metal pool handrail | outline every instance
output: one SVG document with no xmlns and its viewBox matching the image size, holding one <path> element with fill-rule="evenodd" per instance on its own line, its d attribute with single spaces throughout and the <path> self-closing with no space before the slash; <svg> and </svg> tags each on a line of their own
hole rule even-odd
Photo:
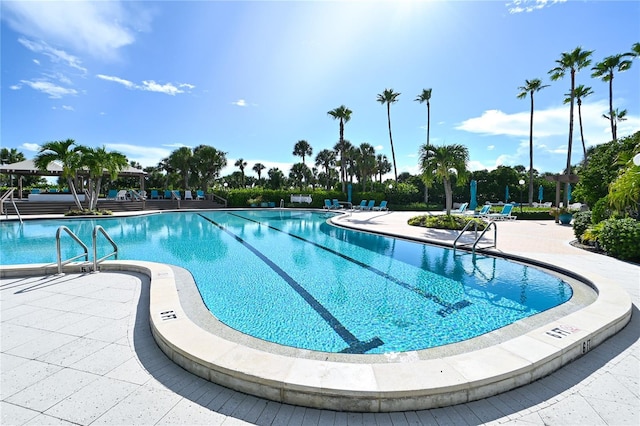
<svg viewBox="0 0 640 426">
<path fill-rule="evenodd" d="M 474 226 L 475 238 L 473 243 L 460 244 L 460 246 L 472 245 L 472 253 L 475 254 L 476 247 L 478 243 L 482 238 L 487 231 L 493 226 L 494 230 L 494 240 L 492 245 L 487 247 L 496 247 L 497 239 L 497 226 L 494 221 L 489 221 L 486 226 L 484 230 L 478 236 L 478 223 L 472 220 L 467 223 L 459 234 L 453 242 L 453 246 L 454 254 L 457 247 L 458 247 L 457 243 L 467 229 L 473 224 Z"/>
<path fill-rule="evenodd" d="M 67 264 L 76 259 L 80 257 L 85 257 L 85 261 L 88 261 L 88 248 L 67 226 L 61 226 L 57 229 L 56 236 L 57 264 L 58 268 L 58 274 L 62 274 L 62 266 Z M 61 248 L 60 237 L 63 230 L 76 241 L 83 249 L 84 253 L 73 257 L 68 259 L 64 261 L 61 260 Z"/>
<path fill-rule="evenodd" d="M 97 264 L 107 258 L 115 255 L 115 259 L 119 258 L 118 257 L 118 248 L 116 244 L 113 240 L 104 229 L 101 225 L 96 225 L 93 230 L 92 236 L 93 254 L 93 271 L 98 273 Z M 111 245 L 113 247 L 114 251 L 106 255 L 99 259 L 97 259 L 97 239 L 98 231 L 100 231 Z"/>
<path fill-rule="evenodd" d="M 89 253 L 87 245 L 82 242 L 77 235 L 75 235 L 67 226 L 61 226 L 57 229 L 56 236 L 57 264 L 58 268 L 58 274 L 63 274 L 62 270 L 62 266 L 67 264 L 81 257 L 85 257 L 85 261 L 89 262 Z M 115 255 L 116 260 L 118 257 L 118 247 L 102 226 L 96 225 L 93 230 L 92 234 L 93 268 L 93 272 L 98 272 L 97 264 L 107 258 Z M 61 234 L 63 230 L 84 249 L 84 253 L 78 255 L 63 261 L 61 258 Z M 97 240 L 98 232 L 102 233 L 115 250 L 99 259 L 97 257 Z"/>
</svg>

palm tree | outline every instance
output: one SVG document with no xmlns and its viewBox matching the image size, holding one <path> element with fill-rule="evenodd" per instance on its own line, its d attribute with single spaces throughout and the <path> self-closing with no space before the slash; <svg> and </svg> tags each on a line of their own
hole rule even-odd
<svg viewBox="0 0 640 426">
<path fill-rule="evenodd" d="M 529 134 L 530 132 L 529 149 L 530 162 L 529 173 L 529 181 L 528 202 L 530 206 L 533 202 L 534 190 L 534 181 L 533 177 L 534 172 L 533 165 L 533 128 L 534 106 L 534 93 L 539 91 L 544 88 L 550 86 L 546 85 L 542 85 L 541 79 L 534 79 L 530 80 L 525 80 L 525 85 L 517 88 L 521 91 L 517 96 L 520 99 L 524 99 L 529 93 L 530 99 L 530 119 Z"/>
<path fill-rule="evenodd" d="M 171 171 L 180 175 L 182 179 L 184 190 L 189 189 L 189 184 L 192 166 L 193 164 L 193 153 L 191 148 L 187 147 L 181 147 L 172 152 L 166 160 L 167 165 Z"/>
<path fill-rule="evenodd" d="M 390 164 L 386 155 L 382 154 L 378 154 L 376 157 L 376 172 L 379 177 L 379 183 L 382 183 L 382 179 L 383 175 L 391 171 L 391 164 Z"/>
<path fill-rule="evenodd" d="M 363 192 L 366 191 L 366 187 L 367 181 L 371 179 L 376 173 L 376 165 L 375 148 L 371 145 L 367 143 L 362 143 L 356 150 L 356 166 L 358 174 L 358 178 L 362 185 Z M 371 183 L 371 188 L 373 188 L 373 179 Z"/>
<path fill-rule="evenodd" d="M 608 116 L 610 123 L 612 135 L 612 140 L 617 140 L 617 135 L 616 122 L 614 117 L 613 98 L 613 87 L 614 71 L 621 72 L 628 70 L 632 64 L 632 60 L 624 59 L 626 55 L 620 54 L 605 57 L 604 60 L 596 64 L 592 69 L 592 77 L 600 78 L 605 82 L 609 82 L 609 114 Z"/>
<path fill-rule="evenodd" d="M 331 170 L 336 164 L 336 154 L 334 150 L 324 149 L 317 154 L 315 161 L 315 165 L 323 167 L 325 171 L 326 175 L 326 181 L 325 186 L 327 190 L 330 188 L 331 174 Z"/>
<path fill-rule="evenodd" d="M 245 183 L 245 175 L 244 170 L 248 163 L 241 158 L 239 158 L 235 163 L 234 165 L 240 169 L 241 175 L 241 184 L 244 189 Z"/>
<path fill-rule="evenodd" d="M 305 157 L 307 156 L 311 156 L 313 151 L 311 145 L 305 140 L 300 140 L 294 145 L 293 155 L 302 157 L 302 163 L 305 164 Z"/>
<path fill-rule="evenodd" d="M 78 197 L 75 182 L 77 170 L 81 165 L 81 149 L 75 143 L 74 139 L 68 139 L 64 141 L 54 141 L 43 144 L 34 160 L 35 166 L 40 170 L 45 171 L 50 163 L 54 161 L 59 161 L 62 165 L 62 178 L 66 179 L 70 190 L 73 196 L 75 204 L 79 210 L 83 209 L 82 205 Z"/>
<path fill-rule="evenodd" d="M 567 162 L 565 172 L 568 176 L 571 172 L 571 161 L 573 134 L 573 116 L 575 92 L 575 73 L 580 70 L 590 65 L 591 61 L 590 57 L 593 51 L 584 51 L 580 46 L 569 52 L 563 52 L 560 59 L 555 61 L 559 65 L 549 71 L 550 77 L 553 81 L 563 78 L 566 72 L 569 71 L 571 79 L 570 96 L 570 111 L 569 126 L 568 145 Z M 568 205 L 568 187 L 569 183 L 567 181 L 564 193 L 564 206 Z"/>
<path fill-rule="evenodd" d="M 0 164 L 4 165 L 5 164 L 10 164 L 22 161 L 26 159 L 24 155 L 15 148 L 8 149 L 6 148 L 0 148 Z M 14 176 L 13 174 L 9 176 L 10 183 L 9 181 L 9 186 L 13 187 L 13 182 Z"/>
<path fill-rule="evenodd" d="M 214 183 L 215 179 L 219 178 L 221 170 L 227 166 L 226 153 L 218 150 L 216 148 L 206 145 L 200 145 L 193 149 L 193 169 L 197 176 L 197 183 L 200 188 L 206 191 Z"/>
<path fill-rule="evenodd" d="M 583 148 L 584 160 L 584 164 L 587 165 L 587 151 L 584 139 L 582 118 L 581 115 L 581 111 L 582 99 L 594 93 L 590 88 L 583 85 L 579 85 L 575 88 L 575 92 L 574 94 L 578 108 L 579 123 L 580 129 L 581 140 Z M 565 104 L 570 102 L 570 94 L 565 95 L 568 96 L 564 101 Z"/>
<path fill-rule="evenodd" d="M 82 153 L 82 164 L 87 168 L 89 181 L 88 186 L 90 190 L 89 203 L 89 210 L 96 210 L 98 199 L 101 189 L 103 177 L 107 172 L 111 180 L 115 180 L 119 172 L 128 166 L 128 161 L 126 156 L 118 152 L 108 152 L 104 146 L 100 148 L 79 147 Z"/>
<path fill-rule="evenodd" d="M 432 93 L 432 89 L 430 88 L 428 89 L 423 89 L 422 93 L 416 97 L 415 101 L 417 101 L 420 103 L 426 103 L 427 107 L 427 122 L 426 141 L 426 145 L 429 146 L 430 142 L 430 101 Z M 425 186 L 425 190 L 424 199 L 425 203 L 428 203 L 428 188 L 429 187 Z"/>
<path fill-rule="evenodd" d="M 344 126 L 351 118 L 352 111 L 348 109 L 344 104 L 339 107 L 334 109 L 335 110 L 328 111 L 328 115 L 331 115 L 335 119 L 339 119 L 339 136 L 338 147 L 340 154 L 341 171 L 342 191 L 344 194 L 345 190 L 345 166 L 344 155 L 345 153 Z"/>
<path fill-rule="evenodd" d="M 303 182 L 309 183 L 312 173 L 308 166 L 303 163 L 297 163 L 292 166 L 289 174 L 289 178 L 291 179 L 293 185 L 299 186 L 300 190 L 303 191 Z"/>
<path fill-rule="evenodd" d="M 631 51 L 626 53 L 625 56 L 629 56 L 634 58 L 639 57 L 640 57 L 640 42 L 637 42 L 632 45 L 632 49 Z"/>
<path fill-rule="evenodd" d="M 261 179 L 261 175 L 262 171 L 263 170 L 267 167 L 260 163 L 256 163 L 252 168 L 252 169 L 258 176 L 258 181 L 262 180 Z"/>
<path fill-rule="evenodd" d="M 394 147 L 392 137 L 391 127 L 390 112 L 390 105 L 396 102 L 400 94 L 393 91 L 393 89 L 385 89 L 382 93 L 377 95 L 377 101 L 383 104 L 387 104 L 388 127 L 390 142 L 392 153 L 393 166 L 394 172 L 395 180 L 397 183 L 397 169 L 395 155 Z"/>
<path fill-rule="evenodd" d="M 445 203 L 447 215 L 450 215 L 452 204 L 452 194 L 451 181 L 453 174 L 457 175 L 457 184 L 460 185 L 466 182 L 468 173 L 467 168 L 467 163 L 469 159 L 469 154 L 468 150 L 465 146 L 458 144 L 433 146 L 422 145 L 420 149 L 420 166 L 425 184 L 430 184 L 434 176 L 437 180 L 442 180 L 445 192 Z"/>
</svg>

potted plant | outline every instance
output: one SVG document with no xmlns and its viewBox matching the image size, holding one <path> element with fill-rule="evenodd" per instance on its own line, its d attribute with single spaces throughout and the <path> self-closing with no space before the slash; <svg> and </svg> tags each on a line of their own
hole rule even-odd
<svg viewBox="0 0 640 426">
<path fill-rule="evenodd" d="M 256 196 L 258 197 L 248 199 L 247 202 L 250 206 L 251 207 L 256 207 L 261 203 L 262 199 L 262 197 L 260 196 Z"/>
<path fill-rule="evenodd" d="M 565 225 L 570 224 L 573 217 L 573 213 L 569 209 L 565 207 L 552 207 L 549 212 L 550 215 L 555 217 L 555 221 Z"/>
</svg>

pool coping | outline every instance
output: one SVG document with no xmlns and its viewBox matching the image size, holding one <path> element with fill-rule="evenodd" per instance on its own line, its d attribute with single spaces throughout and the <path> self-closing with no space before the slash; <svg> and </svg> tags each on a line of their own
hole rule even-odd
<svg viewBox="0 0 640 426">
<path fill-rule="evenodd" d="M 200 377 L 235 390 L 283 403 L 337 411 L 385 412 L 429 409 L 478 400 L 530 383 L 549 374 L 586 353 L 623 328 L 631 318 L 632 305 L 630 297 L 620 286 L 592 283 L 598 294 L 594 302 L 577 311 L 513 338 L 489 347 L 435 359 L 421 359 L 413 352 L 395 354 L 391 363 L 377 363 L 355 362 L 301 358 L 270 352 L 246 345 L 206 331 L 189 318 L 181 303 L 176 274 L 171 266 L 152 262 L 134 261 L 105 261 L 99 265 L 102 271 L 133 271 L 147 275 L 151 279 L 149 308 L 152 333 L 161 350 L 177 364 Z M 33 264 L 0 267 L 0 276 L 49 275 L 57 273 L 57 264 Z M 90 264 L 65 264 L 64 272 L 88 272 Z M 546 266 L 574 277 L 580 275 L 536 260 L 538 266 Z M 527 259 L 492 252 L 501 257 Z"/>
</svg>

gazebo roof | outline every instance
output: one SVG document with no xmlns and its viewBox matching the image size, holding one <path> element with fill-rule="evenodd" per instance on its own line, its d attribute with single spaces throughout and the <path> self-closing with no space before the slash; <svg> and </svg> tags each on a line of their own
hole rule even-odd
<svg viewBox="0 0 640 426">
<path fill-rule="evenodd" d="M 2 165 L 0 167 L 0 173 L 8 174 L 25 175 L 52 176 L 57 176 L 61 175 L 63 169 L 61 165 L 55 161 L 48 164 L 46 172 L 37 168 L 33 160 L 26 160 L 20 162 Z M 136 177 L 147 175 L 147 173 L 140 169 L 128 166 L 118 173 L 119 176 L 138 176 Z"/>
</svg>

